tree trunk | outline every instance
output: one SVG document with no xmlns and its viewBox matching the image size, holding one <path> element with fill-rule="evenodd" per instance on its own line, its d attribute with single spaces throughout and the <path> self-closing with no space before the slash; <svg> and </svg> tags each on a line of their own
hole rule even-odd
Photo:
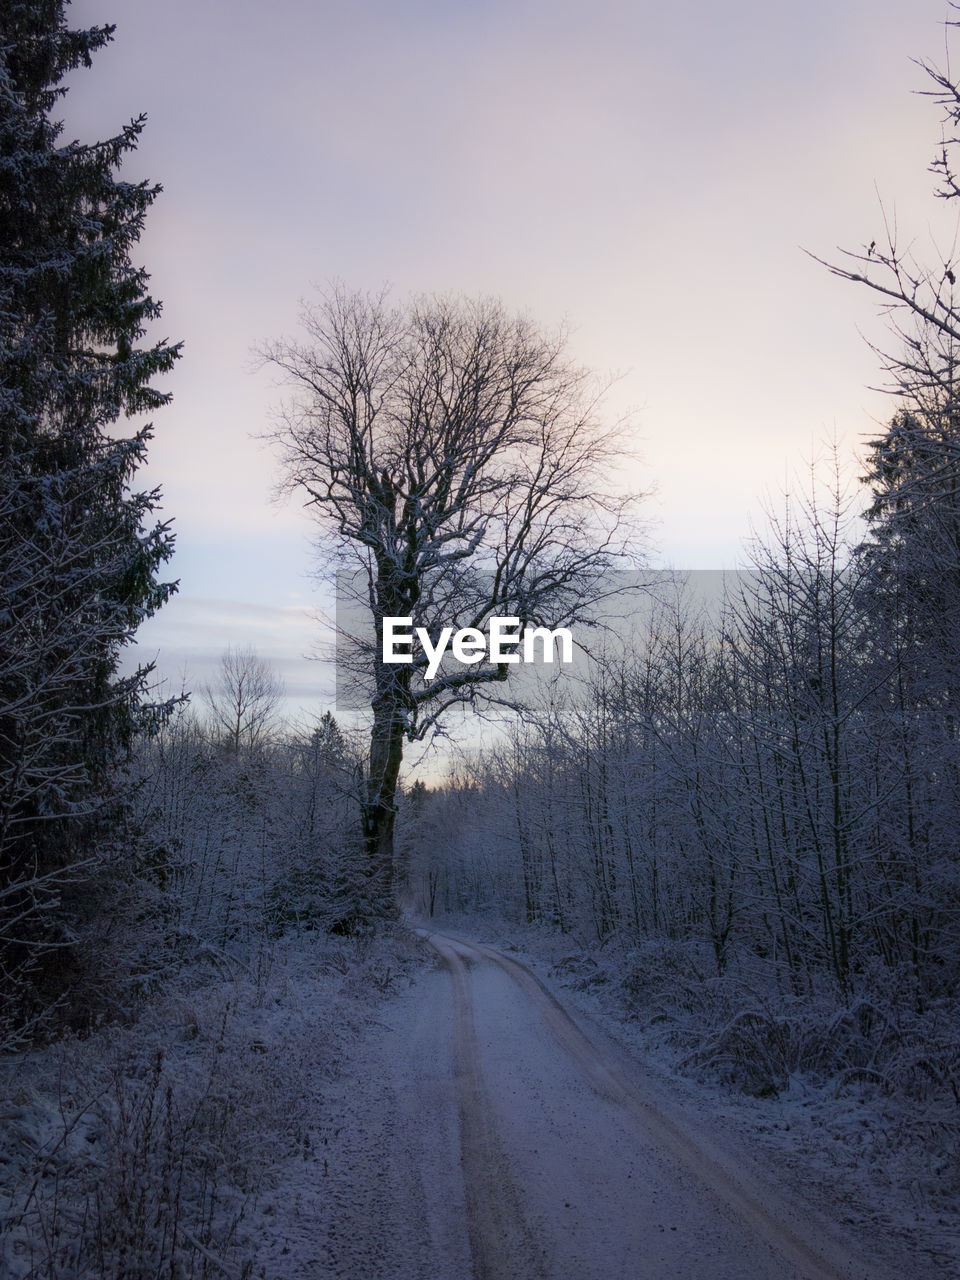
<svg viewBox="0 0 960 1280">
<path fill-rule="evenodd" d="M 391 671 L 385 675 L 373 704 L 374 720 L 371 736 L 369 772 L 362 819 L 369 885 L 370 905 L 376 916 L 391 916 L 396 914 L 394 860 L 394 833 L 398 777 L 402 760 L 405 723 L 401 683 Z"/>
</svg>

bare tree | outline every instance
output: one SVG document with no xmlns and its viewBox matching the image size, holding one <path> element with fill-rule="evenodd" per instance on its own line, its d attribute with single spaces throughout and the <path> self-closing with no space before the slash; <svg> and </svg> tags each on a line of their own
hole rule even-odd
<svg viewBox="0 0 960 1280">
<path fill-rule="evenodd" d="M 244 749 L 253 749 L 264 741 L 285 693 L 283 681 L 251 647 L 242 647 L 236 650 L 228 647 L 221 659 L 218 677 L 215 684 L 203 686 L 202 695 L 211 713 L 213 722 L 232 752 L 237 755 Z"/>
<path fill-rule="evenodd" d="M 426 678 L 426 657 L 401 665 L 386 664 L 382 656 L 383 618 L 409 617 L 435 640 L 442 626 L 482 628 L 492 616 L 518 617 L 521 625 L 561 626 L 588 617 L 591 607 L 610 590 L 608 571 L 621 554 L 636 549 L 635 496 L 618 493 L 614 468 L 624 465 L 623 426 L 600 426 L 593 380 L 566 357 L 564 334 L 545 334 L 523 316 L 511 316 L 494 300 L 417 298 L 404 308 L 338 289 L 302 316 L 306 341 L 273 343 L 263 355 L 283 372 L 293 395 L 283 408 L 276 431 L 286 488 L 304 496 L 338 561 L 355 569 L 370 622 L 361 648 L 373 716 L 368 773 L 361 809 L 373 900 L 380 909 L 392 903 L 395 797 L 404 741 L 426 737 L 451 705 L 505 700 L 502 688 L 510 667 L 485 661 Z"/>
</svg>

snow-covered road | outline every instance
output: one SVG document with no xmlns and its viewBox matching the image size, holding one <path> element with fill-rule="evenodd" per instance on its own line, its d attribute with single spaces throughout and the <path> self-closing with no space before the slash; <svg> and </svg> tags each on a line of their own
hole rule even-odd
<svg viewBox="0 0 960 1280">
<path fill-rule="evenodd" d="M 787 1277 L 822 1280 L 877 1273 L 856 1264 L 839 1241 L 825 1239 L 822 1223 L 814 1230 L 770 1189 L 757 1186 L 702 1134 L 691 1134 L 620 1051 L 594 1031 L 588 1035 L 526 967 L 499 951 L 438 934 L 427 934 L 451 974 L 453 993 L 453 1054 L 458 1093 L 466 1219 L 474 1276 L 499 1280 L 538 1277 L 560 1280 L 616 1277 L 658 1280 L 783 1280 Z"/>
<path fill-rule="evenodd" d="M 420 929 L 443 963 L 425 971 L 395 1003 L 342 1076 L 341 1097 L 329 1099 L 338 1122 L 321 1136 L 322 1157 L 300 1171 L 298 1185 L 279 1197 L 273 1248 L 262 1257 L 272 1277 L 300 1276 L 299 1262 L 308 1252 L 311 1276 L 348 1276 L 352 1280 L 726 1280 L 879 1280 L 888 1274 L 877 1261 L 860 1262 L 828 1215 L 789 1188 L 774 1187 L 747 1153 L 720 1140 L 706 1113 L 680 1105 L 667 1084 L 656 1080 L 583 1015 L 571 1015 L 525 964 L 495 948 Z"/>
</svg>

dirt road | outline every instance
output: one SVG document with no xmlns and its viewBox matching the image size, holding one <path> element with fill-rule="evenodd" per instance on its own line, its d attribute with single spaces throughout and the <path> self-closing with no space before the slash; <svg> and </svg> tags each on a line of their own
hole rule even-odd
<svg viewBox="0 0 960 1280">
<path fill-rule="evenodd" d="M 443 962 L 423 969 L 413 985 L 383 1007 L 383 1019 L 357 1038 L 336 1082 L 321 1084 L 327 1121 L 312 1137 L 310 1159 L 292 1161 L 288 1183 L 276 1189 L 266 1219 L 260 1267 L 271 1280 L 329 1277 L 372 1280 L 886 1280 L 893 1274 L 875 1256 L 860 1262 L 827 1207 L 818 1216 L 803 1188 L 775 1186 L 777 1175 L 757 1165 L 750 1151 L 723 1138 L 708 1105 L 681 1100 L 673 1085 L 658 1080 L 581 1013 L 570 1014 L 527 967 L 505 952 L 446 934 L 418 930 Z"/>
<path fill-rule="evenodd" d="M 627 1278 L 658 1280 L 784 1280 L 787 1276 L 815 1280 L 876 1276 L 876 1270 L 857 1263 L 842 1243 L 804 1219 L 773 1191 L 756 1185 L 705 1134 L 689 1133 L 633 1063 L 598 1033 L 587 1034 L 526 967 L 496 949 L 425 931 L 423 935 L 439 953 L 451 977 L 453 1062 L 457 1088 L 465 1214 L 473 1276 L 480 1280 Z"/>
</svg>

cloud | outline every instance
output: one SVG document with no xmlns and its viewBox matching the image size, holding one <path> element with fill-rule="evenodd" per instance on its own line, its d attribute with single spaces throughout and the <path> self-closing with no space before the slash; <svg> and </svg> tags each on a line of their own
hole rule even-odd
<svg viewBox="0 0 960 1280">
<path fill-rule="evenodd" d="M 250 601 L 191 596 L 177 596 L 138 631 L 137 642 L 126 651 L 123 665 L 127 671 L 145 662 L 155 662 L 156 679 L 165 682 L 168 693 L 185 687 L 196 691 L 214 679 L 222 654 L 228 648 L 251 647 L 279 673 L 287 687 L 287 714 L 302 708 L 320 714 L 333 700 L 333 666 L 319 655 L 332 640 L 332 630 L 319 619 L 314 609 L 304 605 L 277 606 Z"/>
</svg>

